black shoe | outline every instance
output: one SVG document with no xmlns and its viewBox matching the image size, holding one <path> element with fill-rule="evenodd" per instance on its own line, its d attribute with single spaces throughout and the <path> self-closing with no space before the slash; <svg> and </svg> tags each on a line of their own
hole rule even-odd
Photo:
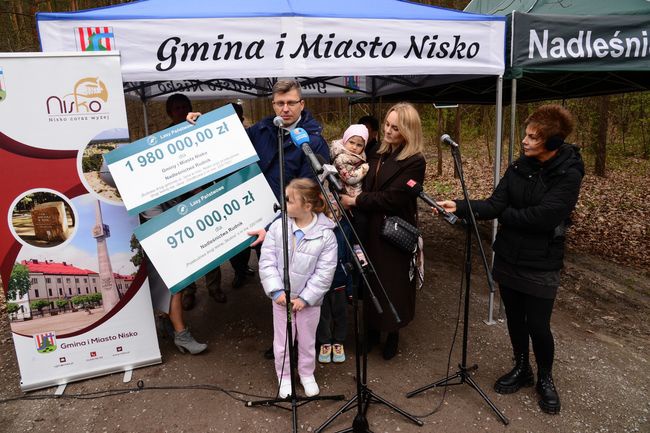
<svg viewBox="0 0 650 433">
<path fill-rule="evenodd" d="M 232 287 L 233 289 L 237 289 L 243 287 L 245 283 L 246 278 L 246 274 L 244 273 L 235 273 L 235 275 L 232 282 Z"/>
<path fill-rule="evenodd" d="M 393 358 L 397 354 L 398 350 L 399 337 L 399 332 L 389 332 L 384 346 L 382 355 L 385 360 L 389 360 Z"/>
<path fill-rule="evenodd" d="M 534 383 L 534 376 L 528 358 L 528 354 L 517 354 L 515 357 L 516 364 L 512 370 L 498 379 L 494 385 L 494 390 L 500 394 L 509 394 L 517 392 L 521 387 L 531 387 Z"/>
<path fill-rule="evenodd" d="M 559 414 L 561 406 L 559 396 L 555 388 L 550 370 L 540 369 L 538 372 L 538 380 L 536 390 L 540 398 L 538 403 L 542 411 L 549 414 Z"/>
<path fill-rule="evenodd" d="M 269 360 L 273 360 L 274 358 L 274 352 L 273 347 L 271 347 L 265 351 L 264 354 L 264 358 Z"/>
</svg>

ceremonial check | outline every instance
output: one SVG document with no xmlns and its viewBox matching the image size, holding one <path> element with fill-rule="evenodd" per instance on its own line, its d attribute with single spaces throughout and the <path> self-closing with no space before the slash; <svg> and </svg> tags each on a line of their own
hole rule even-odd
<svg viewBox="0 0 650 433">
<path fill-rule="evenodd" d="M 172 293 L 176 293 L 197 279 L 249 246 L 255 240 L 246 232 L 267 226 L 273 219 L 275 215 L 273 207 L 277 200 L 257 164 L 252 164 L 204 190 L 138 227 L 134 233 L 161 277 Z"/>
<path fill-rule="evenodd" d="M 236 171 L 241 168 L 251 164 L 259 159 L 244 129 L 231 104 L 202 115 L 195 125 L 184 122 L 114 150 L 105 155 L 106 162 L 129 214 L 133 215 Z"/>
</svg>

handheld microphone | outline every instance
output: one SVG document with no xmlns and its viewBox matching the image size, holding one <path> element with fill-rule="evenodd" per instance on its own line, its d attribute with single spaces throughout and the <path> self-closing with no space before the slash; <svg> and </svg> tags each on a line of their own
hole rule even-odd
<svg viewBox="0 0 650 433">
<path fill-rule="evenodd" d="M 344 187 L 339 178 L 337 169 L 332 165 L 327 163 L 326 159 L 321 155 L 319 154 L 315 156 L 319 162 L 322 166 L 322 173 L 318 176 L 322 183 L 324 179 L 328 180 L 330 185 L 338 192 L 340 193 L 344 192 Z"/>
<path fill-rule="evenodd" d="M 273 124 L 277 127 L 279 127 L 283 126 L 284 123 L 282 117 L 280 116 L 276 116 L 273 120 Z"/>
<path fill-rule="evenodd" d="M 453 148 L 459 148 L 459 144 L 454 141 L 448 134 L 443 134 L 440 139 L 442 143 L 446 144 L 452 147 Z"/>
<path fill-rule="evenodd" d="M 442 206 L 438 205 L 434 199 L 429 196 L 423 191 L 423 187 L 414 180 L 410 179 L 406 184 L 408 188 L 407 189 L 410 195 L 414 195 L 421 199 L 430 206 L 437 210 L 442 217 L 450 224 L 455 224 L 459 218 L 456 215 L 445 210 Z"/>
</svg>

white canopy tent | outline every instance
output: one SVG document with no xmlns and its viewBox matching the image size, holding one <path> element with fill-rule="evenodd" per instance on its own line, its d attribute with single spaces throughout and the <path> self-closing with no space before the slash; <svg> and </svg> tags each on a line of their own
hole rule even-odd
<svg viewBox="0 0 650 433">
<path fill-rule="evenodd" d="M 465 77 L 494 76 L 497 83 L 496 105 L 497 109 L 495 185 L 499 177 L 500 167 L 502 108 L 502 77 L 505 65 L 505 17 L 473 14 L 398 0 L 331 0 L 324 2 L 309 0 L 248 0 L 237 2 L 197 0 L 143 0 L 111 7 L 66 13 L 37 13 L 37 25 L 43 51 L 120 51 L 125 91 L 136 91 L 142 100 L 165 93 L 145 90 L 166 81 L 171 92 L 183 87 L 173 84 L 183 80 L 196 80 L 188 83 L 219 83 L 221 91 L 235 90 L 244 83 L 244 94 L 267 96 L 271 89 L 264 77 L 315 77 L 301 80 L 305 84 L 327 82 L 336 87 L 378 96 L 376 81 L 380 79 L 399 83 L 415 75 L 435 75 L 445 82 L 460 81 Z M 365 89 L 350 87 L 335 80 L 347 76 L 366 76 Z"/>
</svg>

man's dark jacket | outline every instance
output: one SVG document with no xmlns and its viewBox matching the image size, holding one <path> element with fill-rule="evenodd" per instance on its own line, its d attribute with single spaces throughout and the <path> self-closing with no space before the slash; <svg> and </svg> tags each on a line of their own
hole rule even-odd
<svg viewBox="0 0 650 433">
<path fill-rule="evenodd" d="M 260 159 L 258 163 L 266 179 L 270 185 L 277 199 L 281 197 L 279 173 L 278 144 L 277 134 L 278 128 L 273 123 L 274 116 L 270 116 L 261 120 L 246 130 Z M 287 131 L 283 136 L 284 142 L 285 180 L 287 185 L 292 179 L 305 177 L 314 179 L 315 178 L 308 159 L 304 155 L 302 151 L 293 144 Z M 306 130 L 309 135 L 311 148 L 316 155 L 321 154 L 326 162 L 330 162 L 329 148 L 321 134 L 322 128 L 319 124 L 307 110 L 303 110 L 297 126 Z"/>
</svg>

